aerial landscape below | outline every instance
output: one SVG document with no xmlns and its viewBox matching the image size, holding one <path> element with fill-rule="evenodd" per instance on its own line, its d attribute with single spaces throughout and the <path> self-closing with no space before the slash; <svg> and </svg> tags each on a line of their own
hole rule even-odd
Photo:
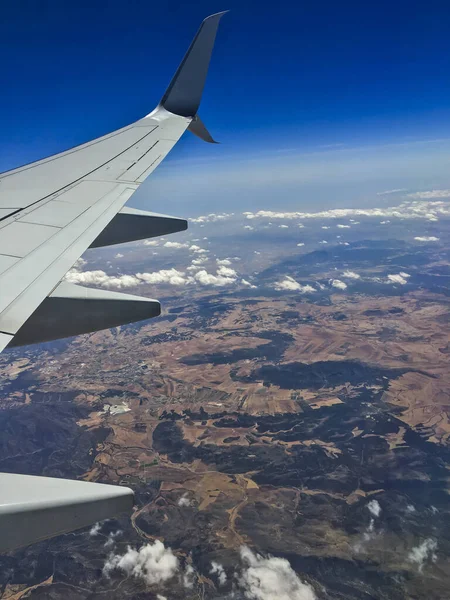
<svg viewBox="0 0 450 600">
<path fill-rule="evenodd" d="M 0 559 L 2 599 L 37 598 L 274 598 L 274 590 L 284 599 L 445 599 L 450 582 L 450 516 L 448 500 L 450 374 L 449 199 L 404 194 L 387 208 L 316 212 L 213 213 L 192 218 L 189 231 L 172 237 L 89 251 L 67 276 L 68 281 L 159 297 L 164 313 L 157 319 L 45 344 L 12 349 L 1 355 L 0 470 L 128 485 L 137 492 L 134 513 L 18 551 Z"/>
</svg>

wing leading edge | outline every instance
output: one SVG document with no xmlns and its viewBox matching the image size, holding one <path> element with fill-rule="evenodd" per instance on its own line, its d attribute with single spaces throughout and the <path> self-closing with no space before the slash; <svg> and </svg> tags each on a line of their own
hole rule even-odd
<svg viewBox="0 0 450 600">
<path fill-rule="evenodd" d="M 206 141 L 214 141 L 197 115 L 221 13 L 205 18 L 159 105 L 148 116 L 128 126 L 70 150 L 0 175 L 0 352 L 7 347 L 54 339 L 127 323 L 158 315 L 161 309 L 158 301 L 110 291 L 86 289 L 61 280 L 87 248 L 116 244 L 181 231 L 187 228 L 187 220 L 124 207 L 133 193 L 161 162 L 187 129 Z M 104 520 L 133 506 L 133 492 L 127 487 L 0 473 L 0 553 Z"/>
</svg>

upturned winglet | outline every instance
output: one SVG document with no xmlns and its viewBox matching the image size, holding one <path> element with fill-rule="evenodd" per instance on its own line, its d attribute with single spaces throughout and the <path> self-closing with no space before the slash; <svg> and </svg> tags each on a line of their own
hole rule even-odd
<svg viewBox="0 0 450 600">
<path fill-rule="evenodd" d="M 187 52 L 160 102 L 161 106 L 171 113 L 185 117 L 195 117 L 200 104 L 212 52 L 220 19 L 228 10 L 208 16 L 202 23 Z"/>
</svg>

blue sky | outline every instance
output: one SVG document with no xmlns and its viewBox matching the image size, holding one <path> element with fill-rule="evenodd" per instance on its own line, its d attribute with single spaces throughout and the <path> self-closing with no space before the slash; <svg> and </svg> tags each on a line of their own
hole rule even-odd
<svg viewBox="0 0 450 600">
<path fill-rule="evenodd" d="M 148 206 L 147 200 L 170 200 L 178 212 L 187 203 L 194 214 L 217 202 L 267 206 L 272 202 L 292 204 L 300 200 L 307 203 L 351 203 L 366 201 L 387 186 L 422 188 L 450 184 L 450 3 L 442 1 L 316 2 L 197 2 L 99 1 L 19 0 L 3 5 L 0 32 L 3 92 L 0 96 L 0 170 L 5 170 L 65 149 L 111 131 L 148 113 L 156 105 L 204 15 L 228 8 L 230 12 L 222 21 L 200 114 L 221 145 L 214 148 L 186 135 L 154 177 L 139 193 L 138 204 Z"/>
</svg>

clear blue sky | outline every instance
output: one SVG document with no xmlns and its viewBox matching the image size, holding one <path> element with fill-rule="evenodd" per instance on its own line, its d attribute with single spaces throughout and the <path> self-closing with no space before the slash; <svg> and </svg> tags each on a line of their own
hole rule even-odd
<svg viewBox="0 0 450 600">
<path fill-rule="evenodd" d="M 174 165 L 183 158 L 210 161 L 206 169 L 226 158 L 229 163 L 266 150 L 307 152 L 351 146 L 381 146 L 385 144 L 450 137 L 450 5 L 449 1 L 380 0 L 376 2 L 350 1 L 266 2 L 242 1 L 152 2 L 140 0 L 76 0 L 17 0 L 3 3 L 0 30 L 2 65 L 2 92 L 0 96 L 0 171 L 79 144 L 126 124 L 149 112 L 157 103 L 203 17 L 224 8 L 231 11 L 222 21 L 200 114 L 210 130 L 224 145 L 212 149 L 187 135 L 169 159 Z"/>
</svg>

